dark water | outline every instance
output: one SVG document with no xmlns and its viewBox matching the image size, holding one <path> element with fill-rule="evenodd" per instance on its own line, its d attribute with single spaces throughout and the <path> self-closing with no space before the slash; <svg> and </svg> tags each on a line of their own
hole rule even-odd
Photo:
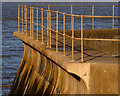
<svg viewBox="0 0 120 96">
<path fill-rule="evenodd" d="M 2 81 L 3 85 L 12 85 L 12 83 L 14 79 L 15 75 L 17 71 L 23 55 L 24 48 L 22 42 L 13 36 L 13 32 L 17 31 L 17 20 L 15 20 L 17 17 L 17 6 L 20 5 L 26 4 L 27 5 L 62 5 L 93 5 L 91 4 L 98 5 L 111 5 L 116 4 L 117 6 L 117 3 L 77 3 L 41 3 L 15 3 L 11 2 L 13 3 L 2 3 L 2 69 L 3 67 L 2 74 Z M 95 19 L 95 28 L 111 28 L 112 26 L 112 19 Z M 100 8 L 96 7 L 95 10 L 95 15 L 112 15 L 112 8 L 109 7 L 105 8 L 106 7 Z M 73 9 L 73 14 L 82 14 L 91 15 L 91 8 L 80 8 L 76 7 L 74 8 Z M 56 10 L 68 13 L 70 13 L 70 7 L 65 7 L 67 8 L 61 7 L 51 7 L 51 10 Z M 84 20 L 84 28 L 87 29 L 91 29 L 91 20 L 87 19 L 89 20 Z M 4 95 L 9 93 L 10 88 L 3 88 L 3 93 Z M 79 23 L 75 23 L 75 29 L 80 29 L 80 27 L 78 26 L 80 22 L 78 20 L 74 21 Z M 116 6 L 115 11 L 115 15 L 119 14 L 118 13 L 118 9 Z M 115 25 L 117 25 L 118 21 L 119 20 L 115 19 Z M 69 30 L 70 25 L 69 22 L 67 25 Z M 116 29 L 119 26 L 115 26 Z M 55 23 L 54 20 L 53 22 Z M 53 25 L 55 25 L 54 23 Z M 60 29 L 60 26 L 59 27 Z"/>
</svg>

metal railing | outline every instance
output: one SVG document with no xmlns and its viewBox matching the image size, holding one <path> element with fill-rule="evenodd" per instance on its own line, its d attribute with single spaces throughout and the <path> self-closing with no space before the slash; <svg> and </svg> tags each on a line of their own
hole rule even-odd
<svg viewBox="0 0 120 96">
<path fill-rule="evenodd" d="M 90 16 L 86 16 L 86 18 L 91 18 L 92 18 L 92 29 L 94 29 L 94 18 L 113 18 L 112 23 L 113 21 L 113 25 L 112 28 L 114 28 L 114 18 L 118 18 L 118 16 L 115 16 L 115 7 L 120 7 L 119 5 L 94 5 L 90 6 L 89 4 L 89 6 L 85 5 L 28 5 L 26 6 L 40 7 L 48 7 L 48 10 L 50 10 L 50 7 L 70 7 L 71 13 L 72 16 L 73 12 L 73 7 L 91 7 L 92 13 L 91 11 L 92 15 L 91 17 Z M 94 17 L 95 6 L 96 7 L 112 7 L 112 16 L 96 16 Z"/>
<path fill-rule="evenodd" d="M 83 51 L 84 53 L 83 41 L 86 40 L 96 40 L 109 41 L 113 41 L 117 42 L 120 41 L 120 40 L 116 39 L 108 39 L 88 38 L 84 38 L 83 25 L 84 22 L 83 21 L 84 18 L 92 18 L 92 29 L 94 29 L 94 18 L 114 18 L 112 19 L 113 23 L 112 28 L 114 28 L 114 19 L 116 18 L 120 18 L 120 16 L 114 16 L 114 7 L 116 7 L 115 5 L 111 6 L 113 7 L 113 16 L 94 16 L 94 7 L 97 7 L 93 5 L 92 6 L 92 13 L 91 17 L 90 15 L 76 15 L 72 14 L 72 9 L 73 5 L 66 5 L 70 7 L 71 7 L 71 14 L 63 13 L 64 12 L 54 11 L 50 10 L 50 6 L 52 6 L 53 5 L 48 5 L 48 9 L 38 8 L 39 6 L 34 5 L 30 6 L 24 5 L 18 5 L 18 32 L 20 32 L 20 22 L 22 22 L 22 32 L 24 35 L 25 33 L 27 37 L 29 32 L 30 35 L 29 35 L 32 39 L 34 36 L 34 26 L 35 24 L 37 29 L 36 32 L 36 40 L 39 40 L 39 28 L 37 27 L 41 27 L 41 40 L 43 44 L 44 42 L 44 29 L 48 30 L 47 31 L 47 41 L 46 43 L 47 47 L 52 48 L 51 46 L 52 44 L 51 38 L 52 38 L 51 34 L 52 34 L 51 32 L 55 33 L 56 37 L 55 38 L 56 42 L 55 47 L 56 45 L 56 52 L 58 52 L 58 42 L 59 35 L 61 35 L 63 39 L 63 55 L 67 54 L 66 53 L 66 43 L 65 45 L 66 38 L 72 39 L 71 40 L 72 42 L 71 47 L 72 61 L 74 61 L 74 41 L 76 40 L 80 40 L 81 44 L 81 62 L 84 62 Z M 81 36 L 78 38 L 75 37 L 74 26 L 74 19 L 77 17 L 79 17 L 81 21 L 81 27 L 80 32 L 81 30 Z M 66 22 L 66 17 L 69 16 L 71 20 L 71 27 L 72 35 L 70 36 L 66 34 L 66 30 L 65 26 Z M 56 30 L 52 30 L 51 25 L 51 20 L 52 16 L 51 15 L 52 13 L 56 14 L 56 18 L 55 16 L 56 22 Z M 63 33 L 59 32 L 58 26 L 59 24 L 58 22 L 59 18 L 59 14 L 63 15 L 62 16 L 61 18 L 63 19 Z M 44 12 L 48 13 L 47 14 L 47 18 L 46 16 L 47 22 L 47 26 L 48 27 L 44 26 L 44 21 L 45 17 L 44 16 Z M 40 16 L 39 15 L 39 11 L 41 14 L 41 16 Z M 30 29 L 28 29 L 28 24 L 29 26 Z M 103 7 L 101 6 L 96 6 L 99 7 Z M 107 7 L 111 7 L 109 6 L 104 6 Z M 33 16 L 36 14 L 36 17 Z M 79 6 L 75 6 L 73 7 L 77 7 Z M 91 7 L 91 6 L 88 6 L 87 7 Z M 65 6 L 63 5 L 62 5 L 60 6 Z M 86 6 L 84 6 L 82 7 L 86 7 Z M 55 6 L 54 4 L 53 6 Z M 57 4 L 56 6 L 58 6 Z M 39 16 L 40 18 L 39 20 Z M 40 20 L 40 24 L 39 23 Z"/>
</svg>

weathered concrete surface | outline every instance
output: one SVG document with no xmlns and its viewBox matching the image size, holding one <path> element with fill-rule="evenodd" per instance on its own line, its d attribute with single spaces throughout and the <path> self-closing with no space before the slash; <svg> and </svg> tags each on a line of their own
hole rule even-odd
<svg viewBox="0 0 120 96">
<path fill-rule="evenodd" d="M 39 93 L 48 93 L 53 94 L 57 93 L 66 94 L 110 94 L 116 94 L 118 93 L 117 88 L 118 90 L 118 63 L 114 62 L 111 64 L 110 64 L 106 62 L 98 62 L 96 61 L 83 63 L 71 62 L 71 59 L 67 57 L 69 56 L 64 56 L 60 53 L 62 52 L 56 52 L 53 50 L 45 48 L 45 46 L 43 43 L 42 45 L 40 41 L 37 41 L 26 36 L 26 38 L 23 33 L 22 35 L 20 32 L 15 32 L 14 35 L 15 36 L 23 41 L 25 45 L 25 50 L 22 62 L 18 71 L 13 85 L 15 86 L 11 89 L 11 93 L 14 93 L 14 90 L 17 94 L 19 92 L 22 94 L 28 94 L 36 92 L 36 94 Z M 44 78 L 49 78 L 52 76 L 48 74 L 52 71 L 52 75 L 55 80 L 53 78 L 53 82 L 52 84 L 48 79 L 49 82 L 45 81 L 44 83 Z M 77 81 L 74 77 L 78 77 L 80 78 L 80 82 Z M 75 74 L 73 78 L 70 74 L 70 73 Z M 52 62 L 53 69 L 50 68 Z M 51 63 L 44 63 L 46 62 L 51 62 Z M 37 67 L 34 67 L 33 69 L 33 65 Z M 34 73 L 31 73 L 31 69 L 32 71 Z M 37 69 L 40 73 L 39 75 Z M 30 83 L 30 82 L 33 84 L 32 86 Z M 21 88 L 23 88 L 22 91 L 21 90 L 20 92 Z M 24 74 L 28 74 L 27 76 Z M 22 80 L 19 78 L 23 78 Z M 30 90 L 34 90 L 34 92 L 32 91 Z M 40 67 L 37 66 L 41 66 L 40 65 L 42 66 Z M 40 72 L 41 69 L 42 72 Z M 40 75 L 43 74 L 45 75 Z M 46 76 L 48 77 L 43 77 Z M 55 84 L 54 81 L 56 82 Z M 30 78 L 31 76 L 31 80 Z M 113 85 L 114 83 L 114 87 Z"/>
<path fill-rule="evenodd" d="M 90 93 L 93 94 L 118 94 L 118 75 L 119 77 L 118 72 L 118 64 L 101 64 L 95 65 L 97 64 L 91 64 L 90 71 Z"/>
<path fill-rule="evenodd" d="M 23 37 L 22 34 L 18 33 L 16 33 L 16 38 L 18 35 L 20 39 L 25 41 L 24 42 L 25 50 L 22 62 L 21 63 L 15 78 L 12 89 L 11 88 L 10 94 L 31 94 L 87 94 L 87 88 L 83 80 L 82 79 L 79 81 L 77 80 L 72 76 L 70 74 L 65 68 L 67 68 L 67 61 L 65 65 L 65 60 L 63 60 L 61 59 L 58 53 L 54 53 L 53 51 L 48 49 L 46 51 L 44 45 L 39 42 L 39 44 L 35 43 L 38 41 L 30 42 L 28 41 L 32 39 L 25 37 Z M 57 59 L 54 58 L 55 54 L 57 57 Z M 40 49 L 38 48 L 41 46 L 42 46 Z M 63 61 L 64 63 L 64 64 L 62 63 Z M 14 34 L 15 36 L 15 33 Z M 34 46 L 35 45 L 37 46 Z M 52 58 L 49 58 L 50 57 Z"/>
</svg>

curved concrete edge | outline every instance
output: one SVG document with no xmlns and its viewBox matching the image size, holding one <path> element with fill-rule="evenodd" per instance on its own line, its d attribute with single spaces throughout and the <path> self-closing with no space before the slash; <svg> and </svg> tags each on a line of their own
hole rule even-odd
<svg viewBox="0 0 120 96">
<path fill-rule="evenodd" d="M 72 59 L 67 58 L 69 57 L 64 56 L 60 53 L 50 49 L 47 49 L 44 43 L 43 42 L 43 45 L 41 41 L 36 41 L 36 40 L 29 37 L 30 36 L 25 36 L 25 34 L 23 34 L 20 32 L 14 32 L 13 35 L 22 41 L 24 41 L 22 42 L 32 47 L 43 54 L 44 55 L 51 59 L 52 60 L 57 64 L 63 68 L 63 69 L 67 69 L 71 60 Z"/>
<path fill-rule="evenodd" d="M 20 32 L 14 32 L 13 35 L 19 39 L 24 43 L 32 47 L 41 52 L 41 51 L 45 51 L 46 47 L 44 43 L 43 45 L 41 41 L 36 41 L 36 40 L 29 37 L 30 36 L 25 36 L 25 34 L 23 34 Z"/>
<path fill-rule="evenodd" d="M 59 52 L 57 52 L 51 49 L 47 49 L 44 43 L 43 45 L 41 41 L 36 41 L 36 40 L 29 37 L 30 36 L 25 36 L 25 34 L 23 34 L 20 32 L 14 32 L 13 35 L 22 41 L 24 41 L 22 42 L 32 47 L 43 54 L 44 55 L 48 57 L 48 58 L 52 60 L 60 67 L 69 73 L 71 73 L 75 74 L 75 75 L 80 77 L 85 83 L 88 89 L 89 87 L 87 86 L 89 86 L 88 82 L 89 78 L 88 80 L 89 76 L 89 70 L 90 64 L 86 63 L 87 64 L 83 63 L 79 63 L 71 62 L 71 59 L 65 56 Z M 86 74 L 88 75 L 85 75 Z"/>
<path fill-rule="evenodd" d="M 45 55 L 47 56 L 56 63 L 64 69 L 67 70 L 68 67 L 71 62 L 69 61 L 71 61 L 68 57 L 64 56 L 62 56 L 64 55 L 58 52 L 54 52 L 56 51 L 48 49 L 46 50 L 45 51 Z"/>
</svg>

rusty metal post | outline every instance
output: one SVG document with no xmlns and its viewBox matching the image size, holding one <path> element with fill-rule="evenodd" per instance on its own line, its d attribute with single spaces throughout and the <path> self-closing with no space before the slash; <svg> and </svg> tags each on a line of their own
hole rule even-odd
<svg viewBox="0 0 120 96">
<path fill-rule="evenodd" d="M 25 26 L 26 28 L 26 15 L 25 10 L 26 12 L 25 6 L 24 4 L 24 34 L 26 30 Z"/>
<path fill-rule="evenodd" d="M 32 30 L 31 29 L 32 20 L 31 15 L 31 6 L 30 9 L 30 38 L 31 36 L 32 31 L 31 33 Z"/>
<path fill-rule="evenodd" d="M 47 9 L 47 47 L 49 47 L 49 11 Z"/>
<path fill-rule="evenodd" d="M 56 11 L 56 52 L 58 52 L 58 11 Z"/>
<path fill-rule="evenodd" d="M 50 46 L 47 46 L 51 48 L 51 35 L 51 31 L 49 30 L 51 30 L 50 26 L 51 26 L 50 22 L 51 24 L 50 17 L 50 5 L 48 5 L 48 29 L 49 27 L 48 33 L 50 36 L 50 38 L 47 39 L 50 39 L 50 45 Z M 49 42 L 49 40 L 47 41 Z M 49 44 L 49 43 L 48 43 L 48 44 Z"/>
<path fill-rule="evenodd" d="M 33 25 L 34 21 L 34 7 L 32 7 L 32 39 L 34 36 L 33 37 L 34 34 L 34 23 Z"/>
<path fill-rule="evenodd" d="M 63 13 L 63 54 L 65 57 L 65 13 Z"/>
<path fill-rule="evenodd" d="M 72 33 L 72 61 L 74 61 L 74 16 L 72 14 L 71 19 L 72 23 L 71 21 L 72 25 L 71 23 L 72 27 L 71 25 Z"/>
<path fill-rule="evenodd" d="M 73 8 L 71 4 L 71 6 L 71 16 L 72 14 L 72 10 Z"/>
<path fill-rule="evenodd" d="M 49 23 L 50 35 L 50 49 L 51 47 L 51 11 L 49 9 Z"/>
<path fill-rule="evenodd" d="M 42 44 L 43 42 L 43 8 L 41 8 L 41 19 L 42 31 Z"/>
<path fill-rule="evenodd" d="M 18 5 L 18 33 L 20 30 L 20 5 Z"/>
<path fill-rule="evenodd" d="M 92 29 L 94 29 L 94 5 L 92 5 L 92 17 L 93 15 L 92 20 Z"/>
<path fill-rule="evenodd" d="M 71 15 L 72 15 L 72 4 L 71 6 Z M 71 22 L 71 28 L 72 28 L 72 21 Z M 71 16 L 71 20 L 72 20 L 72 16 Z M 72 29 L 71 29 L 71 30 L 72 30 Z"/>
<path fill-rule="evenodd" d="M 83 15 L 81 15 L 81 62 L 84 62 L 83 57 L 83 49 L 84 51 L 83 46 Z"/>
<path fill-rule="evenodd" d="M 50 5 L 48 5 L 48 10 L 50 10 Z"/>
<path fill-rule="evenodd" d="M 38 42 L 38 7 L 36 12 L 37 16 L 37 39 L 36 39 Z"/>
<path fill-rule="evenodd" d="M 24 33 L 23 30 L 23 20 L 24 22 L 23 13 L 23 5 L 21 6 L 22 10 L 21 8 L 22 14 L 22 35 Z"/>
<path fill-rule="evenodd" d="M 25 4 L 25 25 L 26 37 L 27 35 L 27 6 Z"/>
<path fill-rule="evenodd" d="M 114 4 L 113 7 L 113 24 L 112 28 L 114 29 Z"/>
</svg>

